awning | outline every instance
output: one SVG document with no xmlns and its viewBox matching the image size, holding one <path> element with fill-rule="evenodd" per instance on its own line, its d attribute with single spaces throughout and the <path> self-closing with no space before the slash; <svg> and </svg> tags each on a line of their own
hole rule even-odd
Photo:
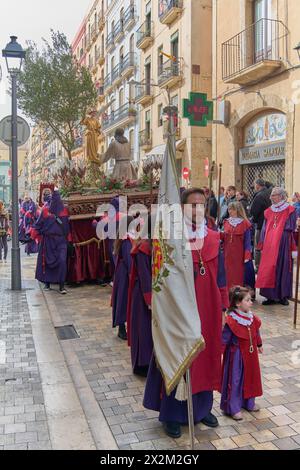
<svg viewBox="0 0 300 470">
<path fill-rule="evenodd" d="M 162 144 L 153 148 L 151 151 L 145 154 L 145 159 L 151 158 L 162 157 L 163 157 L 165 152 L 166 146 L 166 144 Z M 186 143 L 186 139 L 183 139 L 176 141 L 176 150 L 180 150 L 179 151 L 183 149 Z"/>
</svg>

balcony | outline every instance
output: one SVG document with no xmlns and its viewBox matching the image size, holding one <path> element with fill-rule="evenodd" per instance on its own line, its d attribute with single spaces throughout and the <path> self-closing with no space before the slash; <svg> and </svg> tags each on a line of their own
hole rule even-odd
<svg viewBox="0 0 300 470">
<path fill-rule="evenodd" d="M 98 35 L 98 28 L 97 24 L 93 24 L 91 27 L 91 38 L 93 42 L 97 39 Z"/>
<path fill-rule="evenodd" d="M 88 35 L 86 39 L 86 49 L 87 53 L 91 48 L 92 44 L 91 36 Z"/>
<path fill-rule="evenodd" d="M 122 61 L 120 63 L 120 72 L 123 78 L 129 78 L 133 73 L 134 75 L 135 67 L 135 54 L 132 52 L 128 52 L 130 53 L 126 54 Z"/>
<path fill-rule="evenodd" d="M 179 59 L 173 60 L 171 59 L 167 61 L 160 65 L 158 72 L 158 83 L 161 87 L 166 88 L 170 88 L 174 87 L 179 84 L 182 80 L 182 68 L 181 59 L 177 58 Z"/>
<path fill-rule="evenodd" d="M 135 13 L 135 7 L 134 5 L 130 5 L 127 9 L 124 14 L 124 29 L 128 31 L 134 26 L 136 20 Z"/>
<path fill-rule="evenodd" d="M 116 86 L 122 81 L 121 70 L 120 64 L 117 64 L 112 70 L 111 75 L 111 79 L 112 85 Z"/>
<path fill-rule="evenodd" d="M 114 36 L 114 32 L 112 31 L 113 32 L 109 33 L 106 39 L 106 46 L 107 52 L 111 52 L 114 48 L 115 47 Z"/>
<path fill-rule="evenodd" d="M 144 150 L 150 150 L 152 147 L 152 131 L 146 129 L 140 132 L 139 133 L 139 146 Z"/>
<path fill-rule="evenodd" d="M 146 82 L 135 86 L 137 87 L 136 88 L 136 98 L 135 100 L 137 104 L 140 104 L 144 106 L 152 102 L 152 101 L 154 97 L 154 91 L 153 86 L 150 82 Z"/>
<path fill-rule="evenodd" d="M 99 32 L 100 32 L 104 29 L 105 25 L 105 19 L 104 14 L 101 10 L 101 12 L 99 12 L 98 17 L 98 24 Z"/>
<path fill-rule="evenodd" d="M 54 162 L 56 159 L 56 155 L 55 153 L 51 153 L 45 157 L 45 162 L 46 164 L 50 164 Z"/>
<path fill-rule="evenodd" d="M 111 74 L 109 74 L 105 77 L 104 82 L 104 92 L 109 94 L 112 89 L 113 88 L 112 83 Z"/>
<path fill-rule="evenodd" d="M 140 27 L 137 32 L 137 42 L 136 44 L 137 48 L 141 49 L 145 49 L 147 48 L 153 43 L 154 39 L 154 24 L 153 22 L 145 21 Z"/>
<path fill-rule="evenodd" d="M 158 9 L 159 7 L 159 19 L 162 24 L 166 24 L 167 25 L 171 24 L 182 14 L 183 10 L 183 1 L 181 0 L 159 0 Z"/>
<path fill-rule="evenodd" d="M 222 44 L 222 75 L 224 83 L 230 83 L 242 85 L 247 85 L 254 82 L 259 81 L 271 75 L 277 70 L 283 67 L 288 57 L 287 46 L 288 48 L 288 30 L 285 25 L 281 21 L 266 19 L 261 19 L 248 28 Z"/>
<path fill-rule="evenodd" d="M 117 43 L 121 41 L 124 36 L 124 30 L 123 23 L 123 19 L 120 19 L 116 25 L 114 31 L 114 42 Z"/>
<path fill-rule="evenodd" d="M 118 110 L 113 111 L 103 119 L 102 125 L 104 132 L 109 133 L 118 127 L 124 127 L 130 124 L 135 121 L 137 112 L 133 105 L 126 103 L 126 104 L 117 109 Z"/>
</svg>

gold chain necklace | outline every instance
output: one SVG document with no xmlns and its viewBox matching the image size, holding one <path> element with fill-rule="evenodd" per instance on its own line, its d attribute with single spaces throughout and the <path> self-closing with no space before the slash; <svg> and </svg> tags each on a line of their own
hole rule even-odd
<svg viewBox="0 0 300 470">
<path fill-rule="evenodd" d="M 199 268 L 199 271 L 201 276 L 205 276 L 206 274 L 206 268 L 205 268 L 201 253 L 202 249 L 200 250 L 197 248 L 195 242 L 193 242 L 195 248 L 198 254 L 199 258 L 198 264 Z"/>
</svg>

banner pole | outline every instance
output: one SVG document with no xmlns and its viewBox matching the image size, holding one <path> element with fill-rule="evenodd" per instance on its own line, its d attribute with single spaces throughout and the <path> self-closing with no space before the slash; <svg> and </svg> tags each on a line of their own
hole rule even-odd
<svg viewBox="0 0 300 470">
<path fill-rule="evenodd" d="M 219 167 L 219 176 L 218 193 L 218 213 L 217 218 L 218 222 L 219 222 L 221 210 L 220 205 L 221 197 L 220 193 L 222 178 L 222 164 L 220 164 Z"/>
<path fill-rule="evenodd" d="M 186 373 L 187 387 L 187 393 L 188 413 L 189 430 L 190 440 L 190 444 L 191 450 L 195 450 L 195 439 L 194 418 L 193 405 L 192 394 L 191 377 L 190 373 L 190 369 L 188 369 Z"/>
</svg>

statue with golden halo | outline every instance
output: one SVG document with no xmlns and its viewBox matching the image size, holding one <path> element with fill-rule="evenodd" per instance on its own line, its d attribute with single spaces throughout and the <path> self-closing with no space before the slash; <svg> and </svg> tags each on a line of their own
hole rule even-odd
<svg viewBox="0 0 300 470">
<path fill-rule="evenodd" d="M 81 125 L 86 126 L 86 130 L 85 135 L 86 142 L 85 149 L 86 147 L 85 155 L 87 171 L 86 176 L 86 182 L 90 185 L 94 185 L 100 177 L 102 173 L 100 169 L 100 161 L 98 152 L 99 142 L 99 137 L 101 134 L 101 127 L 100 123 L 98 119 L 98 115 L 97 111 L 93 110 L 88 112 L 87 116 L 82 119 Z"/>
</svg>

